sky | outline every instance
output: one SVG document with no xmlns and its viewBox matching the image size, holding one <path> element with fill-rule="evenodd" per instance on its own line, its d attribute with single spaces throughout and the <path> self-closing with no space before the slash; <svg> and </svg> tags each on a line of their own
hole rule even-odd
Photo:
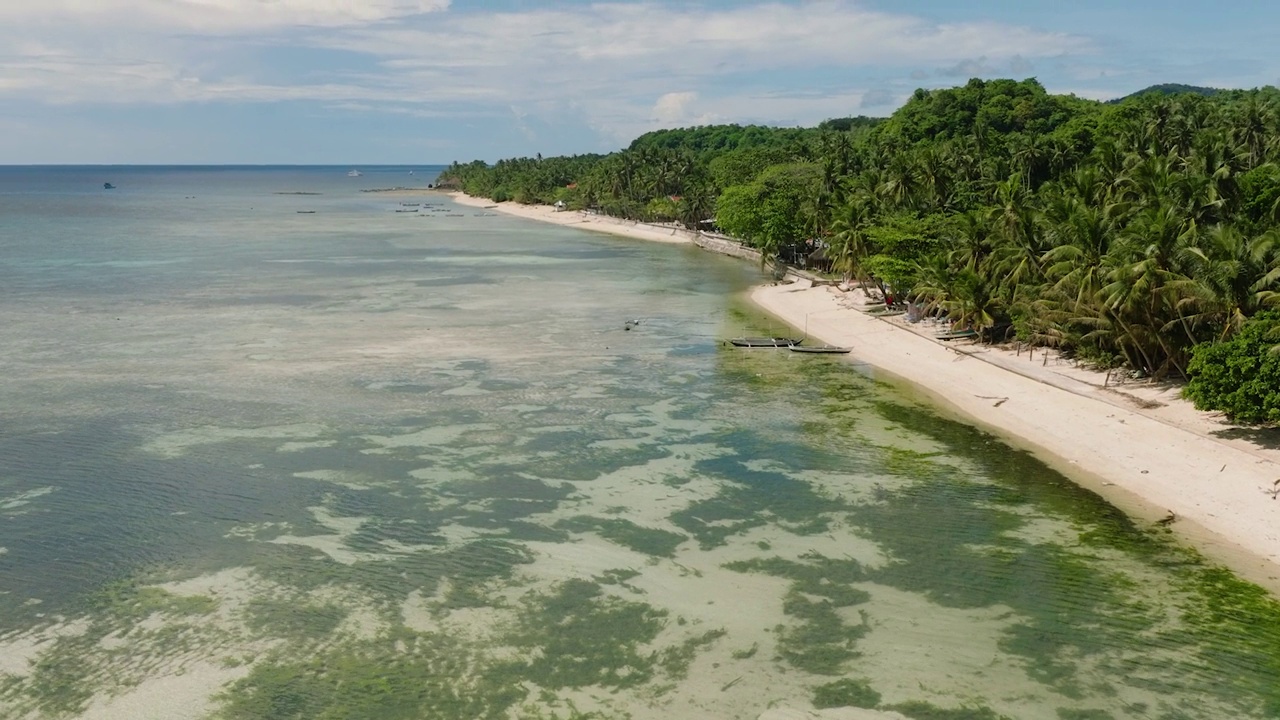
<svg viewBox="0 0 1280 720">
<path fill-rule="evenodd" d="M 1280 4 L 1253 0 L 834 0 L 589 2 L 574 0 L 0 0 L 0 164 L 433 164 L 517 156 L 610 152 L 649 130 L 719 123 L 811 126 L 830 117 L 889 115 L 917 89 L 956 86 L 972 78 L 1037 78 L 1051 92 L 1105 100 L 1165 81 L 1236 89 L 1280 84 L 1280 48 L 1270 35 L 1280 24 Z"/>
</svg>

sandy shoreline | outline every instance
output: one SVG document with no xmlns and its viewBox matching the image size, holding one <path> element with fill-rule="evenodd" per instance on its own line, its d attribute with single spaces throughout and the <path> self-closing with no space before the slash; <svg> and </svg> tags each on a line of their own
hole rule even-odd
<svg viewBox="0 0 1280 720">
<path fill-rule="evenodd" d="M 1137 518 L 1150 521 L 1174 516 L 1170 528 L 1211 558 L 1276 591 L 1280 589 L 1280 503 L 1267 492 L 1280 476 L 1280 452 L 1250 441 L 1244 433 L 1211 414 L 1198 411 L 1179 396 L 1177 388 L 1146 383 L 1108 384 L 1105 374 L 1078 368 L 1052 353 L 1031 355 L 965 341 L 940 342 L 931 336 L 941 328 L 925 323 L 910 327 L 902 317 L 882 318 L 864 312 L 862 293 L 802 282 L 756 288 L 750 296 L 757 305 L 822 342 L 854 348 L 849 357 L 877 367 L 918 387 L 982 427 L 1014 440 Z"/>
<path fill-rule="evenodd" d="M 757 288 L 751 294 L 752 302 L 820 342 L 854 348 L 848 358 L 875 366 L 911 384 L 974 423 L 1016 442 L 1137 518 L 1151 522 L 1174 515 L 1170 527 L 1193 546 L 1275 592 L 1280 592 L 1280 501 L 1267 492 L 1280 477 L 1280 451 L 1252 441 L 1250 431 L 1234 427 L 1213 414 L 1200 412 L 1178 396 L 1177 387 L 1137 383 L 1117 384 L 1100 373 L 1079 368 L 1053 354 L 1028 354 L 967 342 L 940 343 L 931 336 L 938 328 L 925 323 L 911 327 L 901 317 L 884 319 L 865 313 L 861 291 L 844 292 L 829 286 L 812 287 L 803 281 Z M 645 240 L 692 242 L 692 233 L 547 207 L 494 202 L 453 192 L 453 201 L 525 218 Z"/>
<path fill-rule="evenodd" d="M 522 205 L 512 202 L 497 204 L 488 199 L 472 197 L 460 192 L 449 193 L 452 200 L 462 205 L 487 209 L 518 217 L 593 231 L 644 240 L 671 243 L 692 243 L 695 234 L 680 228 L 638 222 L 568 210 L 560 211 L 548 205 Z"/>
</svg>

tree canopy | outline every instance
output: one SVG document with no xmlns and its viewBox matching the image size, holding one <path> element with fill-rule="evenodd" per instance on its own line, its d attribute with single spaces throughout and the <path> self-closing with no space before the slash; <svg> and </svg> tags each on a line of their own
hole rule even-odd
<svg viewBox="0 0 1280 720">
<path fill-rule="evenodd" d="M 1123 365 L 1152 376 L 1185 375 L 1197 346 L 1228 341 L 1280 300 L 1280 92 L 1272 87 L 1205 94 L 1197 90 L 1142 93 L 1111 104 L 1048 93 L 1036 80 L 973 80 L 959 87 L 918 91 L 888 119 L 836 118 L 811 129 L 724 125 L 647 133 L 619 153 L 453 165 L 444 176 L 473 194 L 532 203 L 558 200 L 629 218 L 683 222 L 691 228 L 714 216 L 721 228 L 770 255 L 796 239 L 820 240 L 839 273 L 878 282 L 974 330 L 1009 322 L 1024 341 L 1051 345 L 1106 366 Z"/>
</svg>

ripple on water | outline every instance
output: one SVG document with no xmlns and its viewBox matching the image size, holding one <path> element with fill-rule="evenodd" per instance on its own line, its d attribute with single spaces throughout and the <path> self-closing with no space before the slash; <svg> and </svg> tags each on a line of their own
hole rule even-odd
<svg viewBox="0 0 1280 720">
<path fill-rule="evenodd" d="M 45 284 L 3 312 L 16 342 L 1 350 L 7 418 L 37 431 L 0 436 L 0 605 L 0 719 L 195 713 L 236 720 L 277 717 L 282 706 L 301 717 L 567 718 L 796 717 L 846 700 L 903 716 L 1043 719 L 1280 717 L 1280 613 L 1269 600 L 1133 524 L 1028 456 L 914 403 L 840 363 L 798 363 L 786 353 L 738 353 L 719 346 L 721 336 L 767 332 L 725 308 L 752 270 L 707 257 L 551 229 L 467 236 L 474 248 L 344 209 L 322 230 L 265 231 L 256 217 L 219 236 L 213 214 L 199 228 L 220 252 L 184 256 L 183 266 L 122 264 L 132 294 Z M 132 230 L 106 244 L 127 261 L 166 251 Z M 622 318 L 646 319 L 625 333 Z"/>
</svg>

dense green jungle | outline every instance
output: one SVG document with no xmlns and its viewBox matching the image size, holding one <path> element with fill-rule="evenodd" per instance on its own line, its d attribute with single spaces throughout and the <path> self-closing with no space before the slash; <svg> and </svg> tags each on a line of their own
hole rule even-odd
<svg viewBox="0 0 1280 720">
<path fill-rule="evenodd" d="M 813 264 L 839 276 L 877 284 L 882 292 L 919 303 L 963 328 L 1001 330 L 1000 336 L 1056 348 L 1097 367 L 1126 369 L 1141 377 L 1189 379 L 1187 394 L 1200 408 L 1220 410 L 1240 422 L 1273 423 L 1280 420 L 1280 284 L 1280 89 L 1222 90 L 1165 85 L 1108 103 L 1049 93 L 1035 80 L 972 80 L 958 88 L 919 91 L 889 118 L 852 117 L 827 120 L 812 129 L 722 125 L 650 132 L 615 153 L 454 163 L 441 177 L 441 185 L 499 201 L 554 203 L 616 216 L 722 232 L 761 250 L 765 258 Z"/>
</svg>

